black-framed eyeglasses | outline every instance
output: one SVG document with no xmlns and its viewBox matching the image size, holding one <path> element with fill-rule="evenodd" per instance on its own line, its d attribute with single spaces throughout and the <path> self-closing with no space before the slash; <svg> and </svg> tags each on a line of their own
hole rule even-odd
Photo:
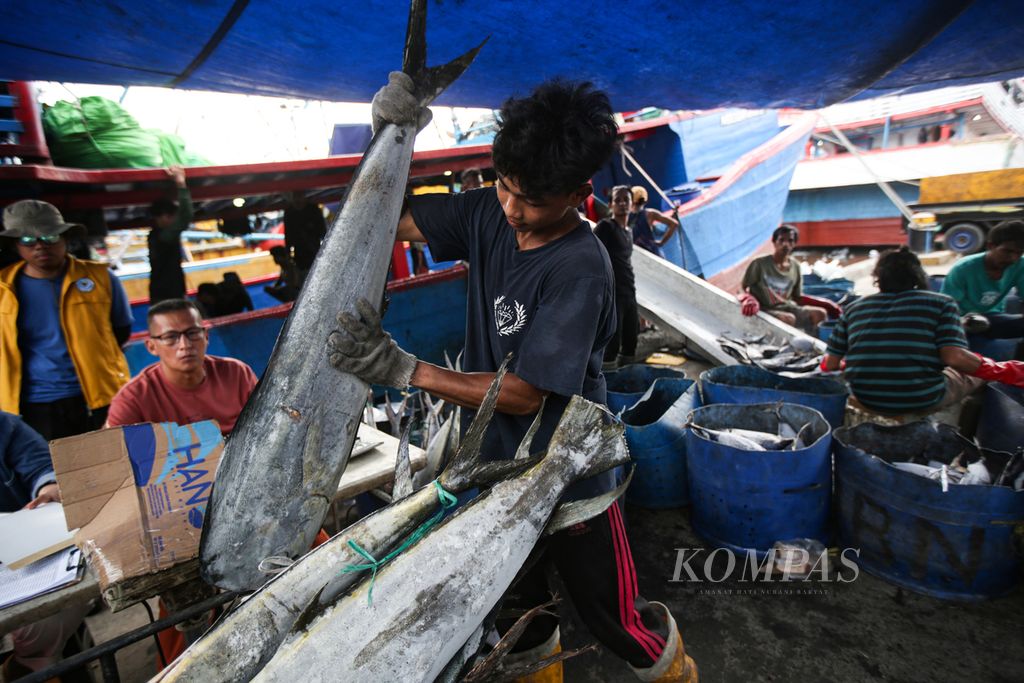
<svg viewBox="0 0 1024 683">
<path fill-rule="evenodd" d="M 195 327 L 182 331 L 171 331 L 158 336 L 150 334 L 150 338 L 155 340 L 166 346 L 175 346 L 179 343 L 182 336 L 184 336 L 191 342 L 197 342 L 205 337 L 206 331 L 204 327 Z"/>
<path fill-rule="evenodd" d="M 38 243 L 49 245 L 57 244 L 62 239 L 62 235 L 42 235 L 40 236 L 21 236 L 19 239 L 19 243 L 24 246 L 32 246 Z"/>
</svg>

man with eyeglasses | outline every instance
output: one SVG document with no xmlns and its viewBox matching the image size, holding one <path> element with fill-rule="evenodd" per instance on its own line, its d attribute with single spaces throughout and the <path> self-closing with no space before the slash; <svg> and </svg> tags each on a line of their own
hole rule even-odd
<svg viewBox="0 0 1024 683">
<path fill-rule="evenodd" d="M 152 306 L 147 315 L 149 337 L 145 342 L 147 350 L 158 358 L 158 362 L 150 365 L 121 389 L 111 403 L 107 425 L 117 426 L 147 422 L 173 421 L 180 425 L 210 419 L 216 419 L 224 435 L 229 434 L 258 380 L 250 367 L 241 361 L 206 354 L 208 338 L 200 311 L 194 302 L 182 299 L 169 299 Z"/>
<path fill-rule="evenodd" d="M 15 243 L 21 261 L 0 270 L 0 410 L 22 415 L 24 421 L 48 440 L 70 436 L 101 428 L 112 398 L 129 379 L 129 366 L 120 346 L 129 338 L 132 319 L 129 303 L 119 279 L 102 263 L 80 260 L 68 254 L 66 240 L 86 235 L 83 225 L 65 222 L 55 205 L 35 200 L 22 200 L 5 207 L 3 214 L 4 229 L 0 237 Z"/>
</svg>

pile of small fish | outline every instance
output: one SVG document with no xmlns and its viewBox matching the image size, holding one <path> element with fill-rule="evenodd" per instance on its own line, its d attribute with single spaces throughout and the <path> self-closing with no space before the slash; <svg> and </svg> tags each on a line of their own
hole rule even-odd
<svg viewBox="0 0 1024 683">
<path fill-rule="evenodd" d="M 703 438 L 742 450 L 753 451 L 772 451 L 801 450 L 807 447 L 806 437 L 810 435 L 811 424 L 809 423 L 797 429 L 780 418 L 779 423 L 778 434 L 739 428 L 711 429 L 695 424 L 689 425 L 692 430 Z"/>
<path fill-rule="evenodd" d="M 935 460 L 930 460 L 925 464 L 909 461 L 899 461 L 891 463 L 893 467 L 940 483 L 943 492 L 947 492 L 950 485 L 1008 486 L 1018 491 L 1024 490 L 1024 470 L 1021 466 L 1024 455 L 1024 449 L 1019 449 L 1016 453 L 1010 457 L 998 476 L 994 477 L 984 455 L 973 462 L 967 463 L 968 456 L 965 451 L 960 453 L 948 464 Z"/>
<path fill-rule="evenodd" d="M 766 334 L 754 335 L 750 334 L 738 335 L 727 333 L 716 339 L 725 352 L 744 363 L 779 373 L 784 372 L 798 374 L 813 372 L 820 365 L 822 354 L 817 351 L 813 342 L 809 337 L 801 336 L 780 343 L 772 339 Z"/>
</svg>

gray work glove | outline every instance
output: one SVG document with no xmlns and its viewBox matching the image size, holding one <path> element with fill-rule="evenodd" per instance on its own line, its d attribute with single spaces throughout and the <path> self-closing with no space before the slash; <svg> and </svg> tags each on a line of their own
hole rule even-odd
<svg viewBox="0 0 1024 683">
<path fill-rule="evenodd" d="M 418 132 L 431 122 L 432 112 L 426 107 L 420 106 L 412 78 L 403 72 L 395 71 L 389 74 L 389 82 L 374 95 L 371 106 L 372 130 L 376 134 L 388 123 L 403 125 L 415 123 Z"/>
<path fill-rule="evenodd" d="M 408 386 L 417 363 L 415 356 L 403 351 L 383 329 L 380 316 L 369 301 L 360 298 L 355 305 L 360 318 L 350 313 L 341 313 L 336 317 L 341 329 L 331 332 L 327 341 L 328 358 L 331 365 L 340 371 L 352 374 L 370 384 L 376 384 L 403 389 Z"/>
</svg>

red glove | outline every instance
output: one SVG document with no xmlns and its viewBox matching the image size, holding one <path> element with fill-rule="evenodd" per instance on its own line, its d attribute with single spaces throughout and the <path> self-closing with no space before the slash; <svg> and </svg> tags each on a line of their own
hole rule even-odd
<svg viewBox="0 0 1024 683">
<path fill-rule="evenodd" d="M 744 292 L 738 297 L 741 307 L 741 311 L 744 316 L 755 316 L 760 310 L 760 305 L 757 299 L 751 294 Z"/>
<path fill-rule="evenodd" d="M 825 298 L 806 295 L 801 295 L 798 303 L 801 305 L 813 306 L 823 308 L 831 318 L 838 318 L 842 313 L 842 308 L 837 304 Z"/>
<path fill-rule="evenodd" d="M 829 357 L 827 353 L 822 358 L 819 368 L 822 372 L 833 372 L 826 367 L 827 358 Z M 845 357 L 840 359 L 838 370 L 841 372 L 845 370 L 846 366 L 846 361 Z"/>
<path fill-rule="evenodd" d="M 997 362 L 989 358 L 977 354 L 981 364 L 971 375 L 989 381 L 994 381 L 1019 387 L 1024 387 L 1024 362 L 1018 361 L 1011 361 Z"/>
</svg>

